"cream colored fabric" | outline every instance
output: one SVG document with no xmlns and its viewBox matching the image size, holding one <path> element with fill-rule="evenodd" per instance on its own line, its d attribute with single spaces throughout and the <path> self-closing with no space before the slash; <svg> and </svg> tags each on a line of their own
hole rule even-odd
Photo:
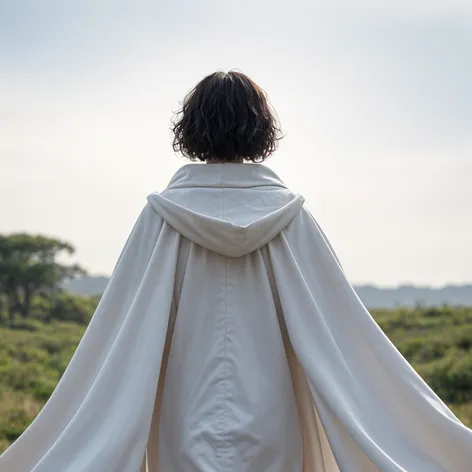
<svg viewBox="0 0 472 472">
<path fill-rule="evenodd" d="M 31 426 L 0 458 L 0 472 L 456 472 L 472 471 L 472 431 L 465 427 L 422 380 L 379 328 L 351 287 L 327 239 L 303 203 L 303 198 L 291 192 L 270 169 L 260 164 L 190 164 L 180 168 L 164 192 L 151 194 L 124 248 L 110 282 L 90 324 L 56 390 Z"/>
</svg>

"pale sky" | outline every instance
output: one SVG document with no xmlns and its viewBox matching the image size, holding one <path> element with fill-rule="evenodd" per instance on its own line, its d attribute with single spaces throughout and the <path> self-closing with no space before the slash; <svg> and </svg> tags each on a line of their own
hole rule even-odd
<svg viewBox="0 0 472 472">
<path fill-rule="evenodd" d="M 268 92 L 286 134 L 276 154 L 267 162 L 293 190 L 304 195 L 308 206 L 328 235 L 352 283 L 440 285 L 472 281 L 472 1 L 468 0 L 392 0 L 387 2 L 370 0 L 242 0 L 235 2 L 216 0 L 145 1 L 87 0 L 79 2 L 23 0 L 0 0 L 0 232 L 26 231 L 51 235 L 71 242 L 77 249 L 75 259 L 93 274 L 109 274 L 149 192 L 163 189 L 174 172 L 187 161 L 173 154 L 169 129 L 171 117 L 185 93 L 210 72 L 235 68 L 251 76 Z"/>
</svg>

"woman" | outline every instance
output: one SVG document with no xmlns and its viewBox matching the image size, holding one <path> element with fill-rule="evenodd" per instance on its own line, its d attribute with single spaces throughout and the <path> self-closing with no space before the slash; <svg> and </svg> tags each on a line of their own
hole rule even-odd
<svg viewBox="0 0 472 472">
<path fill-rule="evenodd" d="M 354 292 L 324 234 L 303 203 L 303 198 L 291 192 L 273 172 L 261 164 L 275 149 L 281 134 L 264 92 L 250 79 L 239 72 L 217 72 L 203 79 L 185 99 L 181 114 L 174 126 L 174 147 L 192 160 L 206 162 L 188 164 L 179 169 L 164 192 L 151 194 L 124 248 L 110 282 L 86 332 L 58 386 L 36 420 L 0 459 L 0 472 L 256 472 L 464 472 L 472 470 L 472 431 L 465 427 L 410 366 L 377 325 Z"/>
</svg>

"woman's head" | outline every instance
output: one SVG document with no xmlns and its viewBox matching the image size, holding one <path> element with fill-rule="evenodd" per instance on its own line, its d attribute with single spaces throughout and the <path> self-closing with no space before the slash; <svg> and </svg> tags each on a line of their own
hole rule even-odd
<svg viewBox="0 0 472 472">
<path fill-rule="evenodd" d="M 227 73 L 218 71 L 205 77 L 185 97 L 172 128 L 174 135 L 173 148 L 192 160 L 219 162 L 235 162 L 243 160 L 261 162 L 267 158 L 276 150 L 281 134 L 276 115 L 269 102 L 266 93 L 246 75 L 233 71 Z"/>
</svg>

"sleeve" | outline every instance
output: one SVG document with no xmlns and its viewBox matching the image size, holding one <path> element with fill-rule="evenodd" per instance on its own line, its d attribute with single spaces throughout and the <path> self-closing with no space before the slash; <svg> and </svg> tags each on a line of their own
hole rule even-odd
<svg viewBox="0 0 472 472">
<path fill-rule="evenodd" d="M 386 471 L 431 472 L 468 472 L 472 463 L 472 431 L 464 426 L 446 405 L 423 380 L 382 331 L 361 301 L 346 277 L 326 237 L 312 216 L 303 209 L 280 236 L 272 241 L 269 246 L 272 265 L 281 307 L 292 346 L 306 376 L 313 399 L 341 470 L 356 472 Z"/>
<path fill-rule="evenodd" d="M 59 383 L 45 406 L 30 426 L 0 457 L 0 472 L 47 472 L 106 471 L 137 471 L 140 467 L 150 426 L 162 355 L 173 296 L 173 289 L 179 240 L 175 234 L 147 203 L 125 244 L 108 285 L 85 333 Z"/>
</svg>

